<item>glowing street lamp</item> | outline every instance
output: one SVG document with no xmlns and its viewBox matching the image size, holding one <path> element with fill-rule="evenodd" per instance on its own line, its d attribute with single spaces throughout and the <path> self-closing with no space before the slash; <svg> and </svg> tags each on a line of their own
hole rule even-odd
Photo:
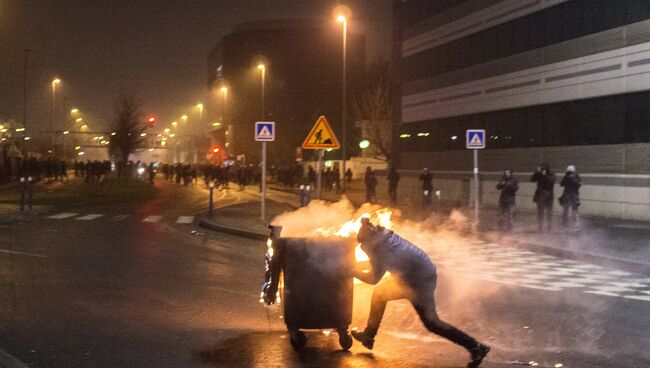
<svg viewBox="0 0 650 368">
<path fill-rule="evenodd" d="M 182 115 L 181 118 L 183 121 L 183 122 L 187 122 L 188 116 L 186 115 Z"/>
<path fill-rule="evenodd" d="M 83 118 L 78 118 L 74 120 L 76 121 L 74 122 L 79 123 L 83 121 Z"/>
<path fill-rule="evenodd" d="M 199 110 L 199 121 L 202 121 L 202 117 L 204 108 L 204 105 L 202 103 L 198 103 L 195 107 Z"/>
<path fill-rule="evenodd" d="M 53 151 L 55 138 L 54 137 L 54 116 L 55 112 L 56 90 L 56 86 L 61 83 L 61 79 L 57 78 L 54 78 L 51 82 L 52 95 L 51 112 L 50 116 L 51 136 L 51 147 Z"/>
<path fill-rule="evenodd" d="M 79 109 L 78 108 L 74 108 L 72 109 L 71 109 L 70 113 L 71 115 L 75 115 L 75 114 L 79 113 Z"/>
<path fill-rule="evenodd" d="M 347 92 L 346 84 L 347 70 L 347 42 L 348 20 L 351 16 L 351 12 L 350 8 L 344 5 L 339 5 L 334 10 L 334 14 L 338 22 L 342 24 L 343 28 L 343 38 L 342 45 L 343 49 L 342 70 L 342 142 L 342 172 L 346 173 L 346 167 L 347 145 L 346 141 L 347 133 L 346 111 L 347 107 L 347 100 L 346 96 Z M 342 186 L 344 192 L 346 188 L 346 182 L 344 179 Z"/>
</svg>

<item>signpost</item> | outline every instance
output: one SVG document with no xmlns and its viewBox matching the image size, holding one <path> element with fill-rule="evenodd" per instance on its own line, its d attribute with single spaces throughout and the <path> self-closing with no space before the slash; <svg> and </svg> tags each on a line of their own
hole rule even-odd
<svg viewBox="0 0 650 368">
<path fill-rule="evenodd" d="M 316 149 L 318 158 L 317 165 L 317 195 L 318 199 L 321 199 L 321 186 L 322 180 L 321 167 L 322 159 L 324 155 L 323 149 L 336 149 L 340 148 L 340 144 L 327 120 L 325 116 L 320 116 L 304 141 L 302 145 L 302 149 Z M 345 173 L 341 173 L 343 176 Z"/>
<path fill-rule="evenodd" d="M 261 181 L 261 220 L 265 221 L 266 207 L 265 209 L 266 189 L 266 166 L 267 161 L 266 152 L 266 143 L 275 140 L 275 122 L 255 122 L 255 141 L 262 141 L 262 158 Z"/>
<path fill-rule="evenodd" d="M 479 220 L 479 184 L 478 151 L 480 149 L 485 149 L 486 145 L 486 134 L 485 130 L 475 129 L 466 130 L 466 149 L 473 149 L 473 166 L 474 186 L 473 190 L 474 202 L 474 232 L 477 231 Z"/>
</svg>

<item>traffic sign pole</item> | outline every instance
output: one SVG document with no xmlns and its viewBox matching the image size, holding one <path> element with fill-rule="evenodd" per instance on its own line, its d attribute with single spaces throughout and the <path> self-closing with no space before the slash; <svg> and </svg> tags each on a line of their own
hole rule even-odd
<svg viewBox="0 0 650 368">
<path fill-rule="evenodd" d="M 317 197 L 320 201 L 321 197 L 321 192 L 322 184 L 321 186 L 322 180 L 322 169 L 321 171 L 322 165 L 322 160 L 324 155 L 324 151 L 322 150 L 317 150 L 317 154 L 318 158 L 317 163 Z"/>
<path fill-rule="evenodd" d="M 261 191 L 261 220 L 264 222 L 266 218 L 266 179 L 267 157 L 267 142 L 275 140 L 275 122 L 256 122 L 255 127 L 255 141 L 262 141 L 262 156 L 261 181 L 260 185 Z"/>
<path fill-rule="evenodd" d="M 478 149 L 473 149 L 473 156 L 474 166 L 473 170 L 474 180 L 474 223 L 473 228 L 475 234 L 478 230 L 479 216 L 479 179 L 478 156 Z"/>
<path fill-rule="evenodd" d="M 261 219 L 264 223 L 266 216 L 266 208 L 265 204 L 266 196 L 266 180 L 267 148 L 266 150 L 267 143 L 265 140 L 262 144 L 262 170 L 261 181 L 262 179 L 261 186 L 262 191 L 261 198 Z"/>
<path fill-rule="evenodd" d="M 470 129 L 466 131 L 466 149 L 473 149 L 473 189 L 472 194 L 473 198 L 474 212 L 473 230 L 476 235 L 478 230 L 479 218 L 479 206 L 480 202 L 479 195 L 480 195 L 479 182 L 478 150 L 486 148 L 486 131 L 482 129 Z"/>
</svg>

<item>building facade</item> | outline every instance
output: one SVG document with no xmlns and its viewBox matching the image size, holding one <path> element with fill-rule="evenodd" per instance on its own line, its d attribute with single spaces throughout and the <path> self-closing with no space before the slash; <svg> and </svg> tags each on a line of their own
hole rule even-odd
<svg viewBox="0 0 650 368">
<path fill-rule="evenodd" d="M 472 170 L 472 155 L 465 147 L 465 130 L 486 128 L 488 148 L 480 153 L 480 167 L 484 181 L 482 191 L 484 204 L 495 200 L 497 193 L 492 188 L 501 170 L 509 166 L 520 174 L 520 180 L 526 183 L 531 172 L 542 162 L 548 162 L 561 175 L 569 164 L 576 165 L 583 177 L 582 203 L 583 213 L 625 218 L 650 219 L 650 45 L 650 2 L 642 0 L 466 0 L 399 0 L 394 2 L 395 30 L 394 60 L 398 66 L 399 99 L 398 104 L 400 167 L 405 170 L 434 169 L 451 185 Z M 533 186 L 525 185 L 521 191 L 524 198 L 532 196 Z M 532 206 L 532 201 L 522 199 L 521 206 Z"/>
<path fill-rule="evenodd" d="M 296 161 L 296 147 L 300 146 L 319 116 L 325 115 L 340 138 L 341 133 L 342 91 L 342 30 L 339 24 L 310 20 L 278 20 L 241 24 L 222 39 L 209 55 L 208 64 L 208 84 L 215 90 L 213 102 L 209 107 L 218 121 L 223 116 L 224 141 L 225 150 L 233 157 L 245 157 L 247 162 L 257 164 L 260 156 L 260 144 L 254 141 L 254 122 L 259 121 L 276 121 L 276 141 L 268 144 L 268 158 L 271 163 L 286 164 Z M 365 36 L 353 33 L 348 35 L 347 73 L 349 97 L 353 96 L 354 89 L 361 77 L 365 66 Z M 255 67 L 261 62 L 265 64 L 264 110 L 262 114 L 262 81 L 261 70 Z M 222 85 L 228 88 L 225 97 L 221 93 Z M 350 131 L 354 127 L 351 121 L 347 126 Z M 349 142 L 350 148 L 355 142 Z"/>
</svg>

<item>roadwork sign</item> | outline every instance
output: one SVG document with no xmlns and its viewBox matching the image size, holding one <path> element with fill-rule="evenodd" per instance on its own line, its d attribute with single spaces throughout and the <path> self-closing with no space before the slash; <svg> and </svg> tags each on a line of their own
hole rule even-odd
<svg viewBox="0 0 650 368">
<path fill-rule="evenodd" d="M 486 134 L 485 130 L 473 129 L 475 130 L 466 130 L 466 149 L 484 149 L 486 146 L 485 137 L 486 139 Z"/>
<path fill-rule="evenodd" d="M 275 131 L 274 127 L 276 122 L 255 122 L 255 141 L 275 141 Z"/>
<path fill-rule="evenodd" d="M 302 148 L 307 149 L 336 149 L 340 148 L 340 144 L 327 120 L 324 116 L 320 116 L 302 145 Z"/>
</svg>

